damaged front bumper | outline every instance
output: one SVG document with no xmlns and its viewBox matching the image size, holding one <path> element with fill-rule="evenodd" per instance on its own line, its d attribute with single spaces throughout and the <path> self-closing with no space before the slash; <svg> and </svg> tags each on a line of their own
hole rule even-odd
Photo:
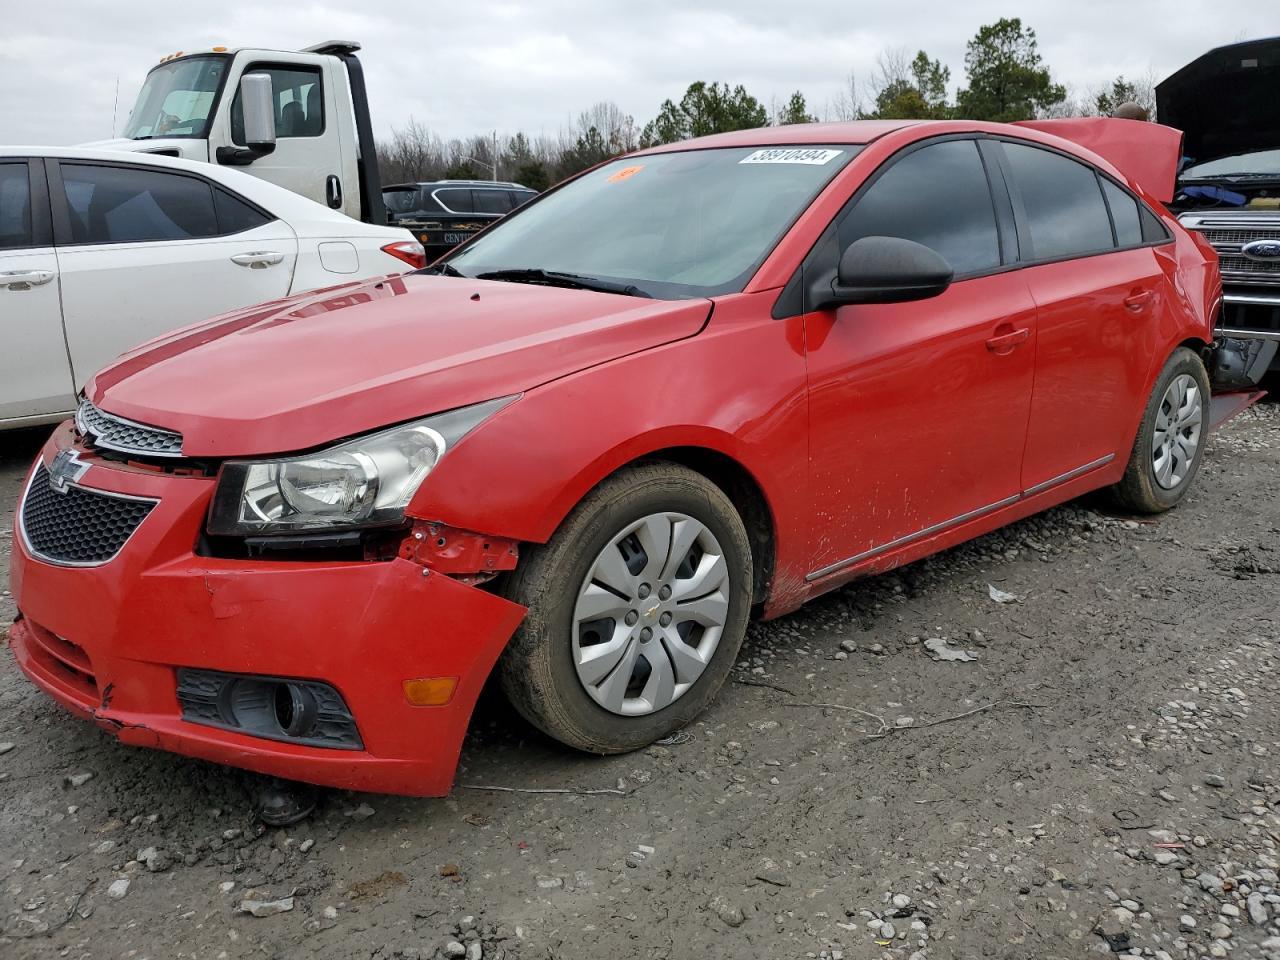
<svg viewBox="0 0 1280 960">
<path fill-rule="evenodd" d="M 428 796 L 448 793 L 476 697 L 526 609 L 405 556 L 379 562 L 273 561 L 204 557 L 194 553 L 214 487 L 212 479 L 164 474 L 81 456 L 91 467 L 77 482 L 84 488 L 157 501 L 115 557 L 97 566 L 64 566 L 35 558 L 19 529 L 14 538 L 10 583 L 20 617 L 9 632 L 17 664 L 34 683 L 70 711 L 93 720 L 128 744 L 156 748 L 291 779 L 349 789 Z M 299 696 L 286 710 L 318 710 L 336 731 L 349 716 L 351 733 L 328 744 L 314 736 L 265 736 L 249 722 L 237 729 L 233 707 L 218 703 L 218 674 L 247 678 L 246 684 L 227 684 L 254 704 L 253 691 L 292 690 Z M 456 680 L 448 702 L 422 707 L 409 702 L 406 681 Z M 50 439 L 37 463 L 47 464 L 74 438 L 65 426 Z M 202 716 L 191 704 L 192 677 L 206 693 L 212 714 Z"/>
</svg>

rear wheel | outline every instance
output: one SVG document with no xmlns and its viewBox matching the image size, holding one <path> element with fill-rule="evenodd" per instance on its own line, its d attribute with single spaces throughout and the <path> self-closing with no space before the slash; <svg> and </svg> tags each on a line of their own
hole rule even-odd
<svg viewBox="0 0 1280 960">
<path fill-rule="evenodd" d="M 1157 513 L 1170 509 L 1184 498 L 1198 472 L 1207 440 L 1210 391 L 1208 378 L 1200 358 L 1188 348 L 1179 348 L 1169 358 L 1149 399 L 1124 477 L 1112 490 L 1114 498 L 1124 507 L 1141 513 Z"/>
<path fill-rule="evenodd" d="M 752 559 L 743 521 L 722 491 L 702 475 L 676 464 L 656 463 L 630 468 L 605 481 L 583 500 L 549 542 L 522 560 L 511 581 L 509 595 L 530 609 L 501 662 L 501 684 L 515 707 L 536 726 L 565 744 L 594 753 L 616 753 L 637 749 L 686 725 L 713 698 L 730 671 L 744 635 L 751 599 Z"/>
</svg>

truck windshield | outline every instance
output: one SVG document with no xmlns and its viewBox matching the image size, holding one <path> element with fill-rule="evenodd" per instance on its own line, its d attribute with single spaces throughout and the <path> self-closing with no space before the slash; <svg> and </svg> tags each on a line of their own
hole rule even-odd
<svg viewBox="0 0 1280 960">
<path fill-rule="evenodd" d="M 148 74 L 122 136 L 134 140 L 164 137 L 203 138 L 207 135 L 208 123 L 230 59 L 228 55 L 210 55 L 185 58 L 158 65 Z"/>
<path fill-rule="evenodd" d="M 1270 178 L 1280 177 L 1280 150 L 1262 150 L 1218 159 L 1189 167 L 1182 172 L 1181 178 L 1185 180 L 1221 177 L 1245 177 L 1256 176 Z"/>
<path fill-rule="evenodd" d="M 831 146 L 715 148 L 643 155 L 610 162 L 504 218 L 447 262 L 454 271 L 471 276 L 525 271 L 529 283 L 539 271 L 615 282 L 664 300 L 697 297 L 740 291 L 802 211 L 861 147 L 844 144 Z"/>
</svg>

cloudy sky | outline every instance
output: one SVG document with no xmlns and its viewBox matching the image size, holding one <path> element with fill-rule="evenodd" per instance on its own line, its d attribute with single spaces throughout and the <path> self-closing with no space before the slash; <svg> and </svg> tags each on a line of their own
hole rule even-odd
<svg viewBox="0 0 1280 960">
<path fill-rule="evenodd" d="M 285 5 L 228 0 L 207 4 L 137 0 L 50 0 L 39 16 L 10 9 L 0 40 L 0 143 L 66 144 L 109 137 L 121 128 L 147 70 L 164 54 L 221 44 L 292 49 L 333 38 L 361 41 L 376 132 L 381 136 L 413 117 L 446 138 L 490 131 L 556 134 L 595 101 L 612 100 L 642 124 L 697 78 L 741 83 L 766 104 L 799 88 L 819 115 L 838 96 L 850 73 L 869 80 L 879 52 L 887 48 L 924 49 L 952 67 L 953 85 L 963 77 L 964 46 L 981 24 L 1017 15 L 1038 32 L 1042 54 L 1056 77 L 1082 94 L 1119 74 L 1164 76 L 1211 46 L 1280 32 L 1273 0 L 1009 0 L 859 2 L 848 0 L 646 0 L 634 4 L 563 0 L 465 0 L 461 3 L 362 4 L 298 2 Z"/>
</svg>

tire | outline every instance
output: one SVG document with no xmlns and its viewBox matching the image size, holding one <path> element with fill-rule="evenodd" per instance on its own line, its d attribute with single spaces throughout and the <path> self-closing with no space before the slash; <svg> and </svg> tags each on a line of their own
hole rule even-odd
<svg viewBox="0 0 1280 960">
<path fill-rule="evenodd" d="M 603 481 L 580 502 L 549 542 L 522 558 L 504 592 L 529 610 L 499 663 L 501 684 L 512 705 L 534 725 L 561 743 L 594 754 L 618 754 L 641 748 L 686 726 L 715 696 L 733 666 L 744 636 L 751 603 L 752 555 L 743 521 L 723 491 L 702 475 L 680 465 L 656 462 L 632 466 Z M 658 567 L 664 521 L 671 525 L 666 557 Z M 616 668 L 606 668 L 620 648 Z M 701 594 L 712 583 L 721 584 L 716 590 Z M 607 670 L 597 684 L 595 674 Z"/>
<path fill-rule="evenodd" d="M 1180 346 L 1170 357 L 1157 380 L 1145 410 L 1124 476 L 1111 490 L 1113 499 L 1122 507 L 1137 513 L 1153 514 L 1166 511 L 1177 505 L 1191 488 L 1203 459 L 1209 433 L 1210 384 L 1203 363 L 1192 350 Z M 1172 441 L 1166 427 L 1170 419 L 1180 441 Z M 1197 395 L 1194 412 L 1187 398 L 1193 385 Z M 1181 396 L 1181 414 L 1173 406 L 1174 396 Z M 1176 451 L 1180 451 L 1186 461 L 1179 467 Z M 1171 460 L 1160 458 L 1163 450 Z"/>
</svg>

